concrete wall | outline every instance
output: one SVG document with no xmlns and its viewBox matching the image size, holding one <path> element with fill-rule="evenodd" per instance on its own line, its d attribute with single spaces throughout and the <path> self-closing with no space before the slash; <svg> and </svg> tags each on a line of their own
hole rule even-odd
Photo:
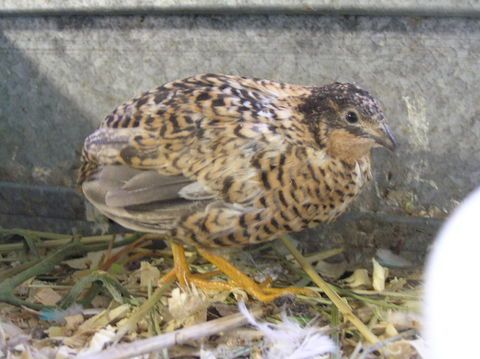
<svg viewBox="0 0 480 359">
<path fill-rule="evenodd" d="M 202 72 L 215 72 L 253 76 L 304 84 L 322 84 L 337 80 L 354 82 L 376 94 L 383 104 L 387 117 L 400 143 L 397 154 L 375 153 L 375 182 L 358 203 L 355 211 L 374 213 L 384 223 L 396 222 L 391 215 L 409 216 L 413 220 L 427 216 L 442 217 L 480 182 L 480 70 L 480 21 L 476 19 L 437 17 L 302 16 L 266 15 L 214 16 L 66 16 L 0 17 L 0 182 L 0 199 L 0 225 L 9 226 L 36 224 L 33 227 L 66 228 L 56 224 L 58 218 L 71 225 L 83 220 L 82 200 L 72 192 L 58 189 L 73 187 L 79 152 L 84 138 L 117 105 L 142 91 L 171 80 Z M 70 210 L 41 206 L 46 191 Z M 427 246 L 413 243 L 412 250 L 422 250 Z M 388 230 L 377 235 L 386 238 L 392 235 Z M 359 231 L 355 229 L 348 238 L 357 238 Z M 412 238 L 406 231 L 399 239 Z M 46 221 L 39 220 L 39 207 Z M 425 244 L 433 232 L 425 236 Z"/>
</svg>

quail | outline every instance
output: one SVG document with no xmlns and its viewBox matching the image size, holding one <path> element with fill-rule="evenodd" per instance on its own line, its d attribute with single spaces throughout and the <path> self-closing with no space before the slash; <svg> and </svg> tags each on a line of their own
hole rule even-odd
<svg viewBox="0 0 480 359">
<path fill-rule="evenodd" d="M 269 301 L 283 294 L 302 292 L 294 288 L 267 288 L 250 279 L 212 249 L 220 247 L 240 247 L 272 240 L 288 232 L 295 232 L 334 220 L 345 211 L 371 178 L 371 148 L 380 146 L 393 150 L 397 144 L 386 122 L 380 105 L 368 92 L 350 83 L 334 83 L 322 86 L 302 86 L 253 78 L 216 74 L 203 74 L 168 83 L 147 92 L 117 107 L 85 141 L 79 178 L 85 196 L 100 212 L 125 227 L 139 231 L 156 233 L 170 239 L 175 265 L 169 275 L 184 285 L 189 282 L 208 288 L 224 289 L 236 285 L 261 301 Z M 194 245 L 202 256 L 230 278 L 230 282 L 208 281 L 190 272 L 185 259 L 182 245 Z"/>
</svg>

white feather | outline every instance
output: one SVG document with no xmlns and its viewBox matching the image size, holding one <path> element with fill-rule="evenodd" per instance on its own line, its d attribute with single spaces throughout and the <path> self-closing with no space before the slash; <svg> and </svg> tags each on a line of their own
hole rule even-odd
<svg viewBox="0 0 480 359">
<path fill-rule="evenodd" d="M 285 313 L 281 313 L 282 322 L 279 324 L 265 323 L 259 323 L 248 310 L 243 302 L 239 302 L 239 311 L 243 314 L 250 324 L 263 333 L 265 340 L 268 344 L 264 354 L 264 359 L 298 359 L 321 358 L 330 353 L 334 352 L 336 349 L 335 345 L 329 337 L 325 335 L 322 329 L 317 327 L 311 326 L 302 327 L 295 321 L 287 317 Z"/>
</svg>

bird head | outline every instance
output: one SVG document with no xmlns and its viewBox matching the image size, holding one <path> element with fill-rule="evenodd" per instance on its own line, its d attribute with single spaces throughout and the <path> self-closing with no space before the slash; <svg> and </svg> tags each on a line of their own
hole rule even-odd
<svg viewBox="0 0 480 359">
<path fill-rule="evenodd" d="M 323 87 L 313 88 L 312 93 L 300 107 L 318 143 L 325 147 L 334 155 L 352 158 L 364 156 L 372 147 L 384 147 L 392 151 L 395 149 L 397 143 L 385 120 L 383 112 L 378 102 L 366 91 L 350 83 L 334 83 Z"/>
</svg>

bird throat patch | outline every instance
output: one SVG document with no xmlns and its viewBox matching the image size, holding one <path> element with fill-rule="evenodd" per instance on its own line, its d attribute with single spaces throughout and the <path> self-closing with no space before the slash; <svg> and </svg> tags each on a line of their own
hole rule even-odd
<svg viewBox="0 0 480 359">
<path fill-rule="evenodd" d="M 327 143 L 327 152 L 330 156 L 338 158 L 349 163 L 353 163 L 368 154 L 368 153 L 372 147 L 371 141 L 365 138 L 355 135 L 344 129 L 334 129 L 329 133 Z"/>
</svg>

